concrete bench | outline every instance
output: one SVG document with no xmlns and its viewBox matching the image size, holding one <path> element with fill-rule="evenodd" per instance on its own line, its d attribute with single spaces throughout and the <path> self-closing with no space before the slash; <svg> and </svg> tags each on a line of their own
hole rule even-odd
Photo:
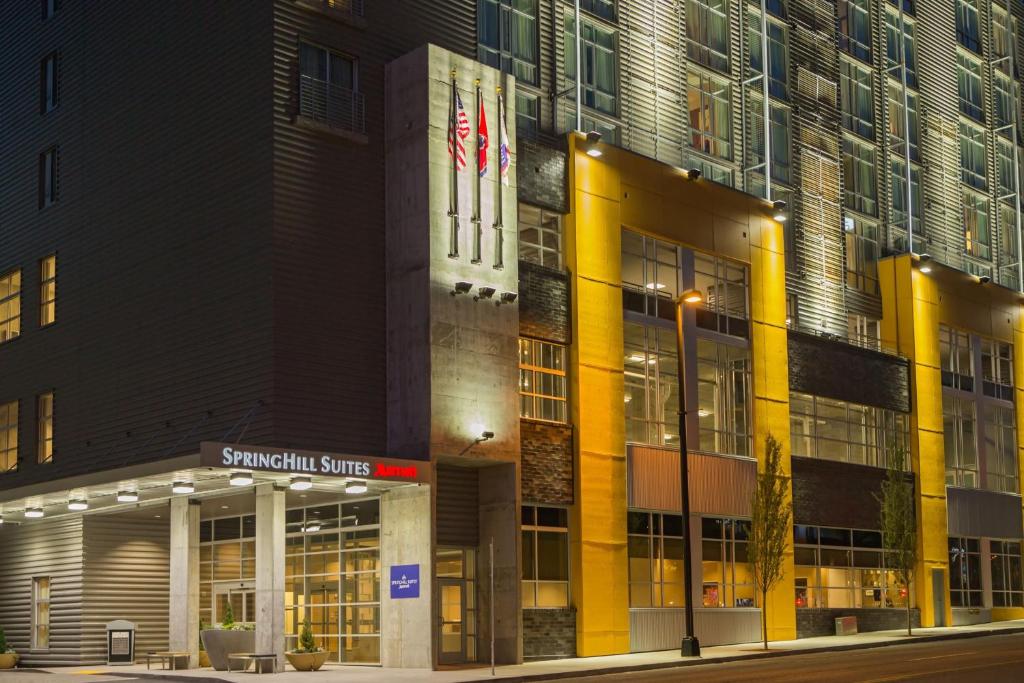
<svg viewBox="0 0 1024 683">
<path fill-rule="evenodd" d="M 273 654 L 243 653 L 230 653 L 227 655 L 228 663 L 228 672 L 234 672 L 232 661 L 243 660 L 244 666 L 238 670 L 242 672 L 247 671 L 250 663 L 254 664 L 254 673 L 266 673 L 269 665 L 269 673 L 275 673 L 277 656 Z"/>
<path fill-rule="evenodd" d="M 177 660 L 183 658 L 186 660 L 186 669 L 188 666 L 188 659 L 190 656 L 190 652 L 166 651 L 164 652 L 149 652 L 145 654 L 147 669 L 150 669 L 152 660 L 157 659 L 161 662 L 162 668 L 166 669 L 169 662 L 171 670 L 177 670 Z"/>
</svg>

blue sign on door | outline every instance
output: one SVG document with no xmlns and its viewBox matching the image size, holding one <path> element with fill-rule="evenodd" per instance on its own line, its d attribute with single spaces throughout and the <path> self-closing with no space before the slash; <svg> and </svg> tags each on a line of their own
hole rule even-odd
<svg viewBox="0 0 1024 683">
<path fill-rule="evenodd" d="M 418 564 L 410 565 L 395 565 L 390 567 L 390 599 L 412 598 L 416 598 L 420 596 L 419 573 L 420 568 Z"/>
</svg>

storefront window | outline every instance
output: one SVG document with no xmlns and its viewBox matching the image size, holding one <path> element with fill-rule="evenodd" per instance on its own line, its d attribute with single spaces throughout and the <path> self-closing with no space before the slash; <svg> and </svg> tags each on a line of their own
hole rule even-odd
<svg viewBox="0 0 1024 683">
<path fill-rule="evenodd" d="M 908 442 L 908 419 L 906 415 L 894 411 L 792 392 L 790 399 L 792 455 L 826 459 L 878 467 L 886 467 L 889 449 L 894 446 L 905 446 Z"/>
<path fill-rule="evenodd" d="M 906 608 L 908 595 L 907 588 L 898 582 L 896 572 L 885 568 L 881 534 L 877 531 L 796 525 L 794 529 L 795 603 L 798 608 Z"/>
<path fill-rule="evenodd" d="M 983 594 L 981 578 L 981 568 L 980 539 L 974 538 L 949 537 L 948 541 L 949 553 L 950 592 L 950 602 L 953 607 L 983 607 Z"/>
<path fill-rule="evenodd" d="M 993 607 L 1024 607 L 1024 579 L 1022 573 L 1021 542 L 1017 541 L 998 541 L 992 540 L 990 546 L 990 550 L 993 599 Z"/>
<path fill-rule="evenodd" d="M 222 623 L 229 603 L 234 621 L 251 624 L 255 622 L 255 515 L 246 515 L 204 520 L 200 522 L 200 621 L 205 624 Z"/>
<path fill-rule="evenodd" d="M 562 508 L 523 506 L 522 511 L 522 549 L 523 557 L 522 580 L 523 608 L 563 608 L 569 606 L 569 562 L 568 511 Z"/>
<path fill-rule="evenodd" d="M 630 511 L 627 516 L 628 534 L 629 606 L 637 608 L 664 607 L 684 607 L 683 530 L 682 518 L 677 515 Z"/>
<path fill-rule="evenodd" d="M 702 606 L 708 608 L 731 607 L 755 607 L 755 591 L 752 568 L 748 559 L 747 548 L 750 531 L 750 520 L 719 518 L 702 518 Z"/>
</svg>

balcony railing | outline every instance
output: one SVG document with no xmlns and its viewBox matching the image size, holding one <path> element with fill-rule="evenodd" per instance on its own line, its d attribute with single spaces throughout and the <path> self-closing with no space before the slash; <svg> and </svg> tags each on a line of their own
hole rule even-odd
<svg viewBox="0 0 1024 683">
<path fill-rule="evenodd" d="M 299 86 L 299 115 L 323 123 L 333 128 L 362 134 L 365 133 L 365 101 L 362 93 L 301 74 Z"/>
</svg>

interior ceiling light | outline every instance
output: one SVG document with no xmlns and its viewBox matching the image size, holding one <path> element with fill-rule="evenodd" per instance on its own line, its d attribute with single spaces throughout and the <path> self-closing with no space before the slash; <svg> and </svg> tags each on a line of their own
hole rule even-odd
<svg viewBox="0 0 1024 683">
<path fill-rule="evenodd" d="M 229 479 L 230 486 L 247 486 L 253 484 L 254 479 L 252 473 L 238 471 L 240 472 L 232 472 Z"/>
<path fill-rule="evenodd" d="M 176 494 L 190 494 L 195 492 L 195 487 L 192 482 L 180 481 L 175 481 L 172 485 L 172 492 Z"/>
<path fill-rule="evenodd" d="M 73 511 L 82 511 L 87 510 L 89 506 L 88 502 L 84 499 L 71 499 L 68 503 L 68 510 Z"/>
<path fill-rule="evenodd" d="M 312 488 L 312 482 L 310 476 L 297 475 L 292 477 L 289 487 L 291 490 L 302 491 Z"/>
<path fill-rule="evenodd" d="M 346 485 L 345 492 L 348 494 L 359 494 L 367 492 L 368 488 L 365 482 L 352 481 L 354 482 L 350 482 Z"/>
<path fill-rule="evenodd" d="M 321 528 L 320 522 L 316 521 L 311 521 L 304 527 L 303 531 L 312 533 L 313 532 L 318 532 Z"/>
<path fill-rule="evenodd" d="M 44 517 L 44 513 L 43 508 L 33 507 L 25 509 L 24 516 L 27 518 L 40 518 Z"/>
<path fill-rule="evenodd" d="M 138 491 L 128 490 L 117 491 L 116 498 L 117 502 L 123 503 L 138 502 L 139 498 Z"/>
</svg>

